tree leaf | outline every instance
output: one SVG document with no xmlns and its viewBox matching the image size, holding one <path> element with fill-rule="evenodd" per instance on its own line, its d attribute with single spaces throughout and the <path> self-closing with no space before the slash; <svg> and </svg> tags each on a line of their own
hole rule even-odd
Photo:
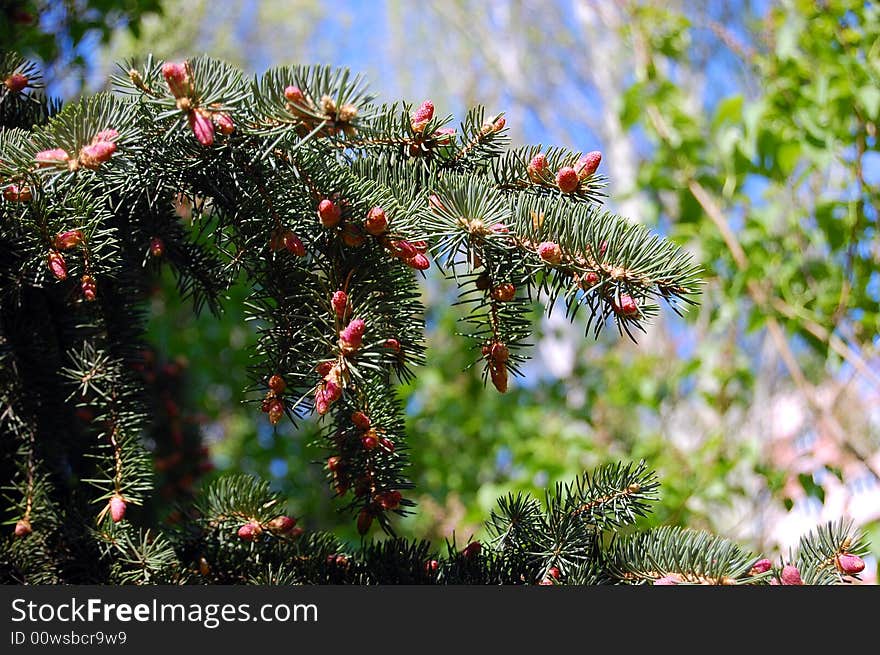
<svg viewBox="0 0 880 655">
<path fill-rule="evenodd" d="M 738 123 L 742 121 L 743 113 L 743 105 L 744 101 L 742 95 L 735 95 L 721 100 L 717 105 L 713 122 L 713 127 L 717 127 L 725 123 Z"/>
<path fill-rule="evenodd" d="M 880 114 L 880 90 L 875 86 L 864 86 L 856 91 L 856 96 L 865 111 L 867 119 L 876 120 Z"/>
</svg>

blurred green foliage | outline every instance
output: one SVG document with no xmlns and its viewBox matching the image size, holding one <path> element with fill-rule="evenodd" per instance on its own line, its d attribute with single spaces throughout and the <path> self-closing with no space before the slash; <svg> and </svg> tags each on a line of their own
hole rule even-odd
<svg viewBox="0 0 880 655">
<path fill-rule="evenodd" d="M 828 3 L 786 2 L 771 11 L 764 24 L 770 30 L 768 42 L 742 46 L 740 54 L 759 87 L 746 95 L 738 92 L 718 99 L 706 112 L 692 112 L 693 98 L 666 72 L 669 62 L 685 59 L 694 28 L 686 18 L 649 5 L 640 9 L 631 27 L 632 37 L 641 43 L 645 57 L 623 99 L 622 114 L 627 125 L 644 125 L 655 142 L 651 157 L 640 170 L 639 187 L 648 190 L 675 221 L 672 235 L 695 242 L 729 300 L 747 293 L 756 299 L 748 284 L 755 284 L 761 297 L 748 306 L 747 327 L 758 330 L 774 314 L 796 336 L 823 358 L 829 355 L 830 341 L 818 335 L 838 331 L 858 344 L 870 343 L 880 328 L 877 291 L 867 285 L 876 267 L 876 225 L 877 185 L 866 183 L 864 170 L 868 153 L 877 151 L 876 122 L 880 114 L 880 13 L 876 4 L 840 0 Z M 693 188 L 698 183 L 736 231 L 735 237 L 745 256 L 741 263 Z"/>
<path fill-rule="evenodd" d="M 161 13 L 161 0 L 79 0 L 75 2 L 63 2 L 40 0 L 1 0 L 0 5 L 0 41 L 5 49 L 52 64 L 61 58 L 69 59 L 72 66 L 80 68 L 85 67 L 86 59 L 77 49 L 86 38 L 96 38 L 99 43 L 107 44 L 120 29 L 127 29 L 135 39 L 139 37 L 142 18 L 147 15 Z"/>
</svg>

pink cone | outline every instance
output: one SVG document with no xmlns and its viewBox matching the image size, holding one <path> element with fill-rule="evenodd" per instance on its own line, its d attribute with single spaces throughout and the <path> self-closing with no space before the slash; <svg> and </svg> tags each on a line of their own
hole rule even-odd
<svg viewBox="0 0 880 655">
<path fill-rule="evenodd" d="M 64 281 L 67 277 L 67 267 L 66 262 L 61 254 L 56 251 L 49 252 L 48 261 L 48 266 L 53 275 L 59 280 Z"/>
<path fill-rule="evenodd" d="M 14 93 L 20 92 L 27 87 L 29 80 L 25 75 L 18 73 L 13 73 L 3 81 L 8 90 Z"/>
<path fill-rule="evenodd" d="M 285 534 L 289 532 L 296 526 L 296 519 L 291 517 L 282 515 L 271 520 L 268 524 L 268 528 L 274 532 Z"/>
<path fill-rule="evenodd" d="M 286 383 L 284 379 L 281 375 L 277 374 L 273 374 L 268 381 L 268 385 L 271 390 L 276 394 L 282 394 L 286 388 Z"/>
<path fill-rule="evenodd" d="M 377 495 L 376 499 L 380 506 L 385 510 L 392 510 L 398 507 L 402 498 L 401 492 L 394 490 L 392 491 L 384 492 Z"/>
<path fill-rule="evenodd" d="M 412 268 L 419 270 L 427 270 L 430 266 L 430 261 L 427 256 L 421 253 L 419 253 L 414 256 L 406 260 L 405 259 L 405 263 Z"/>
<path fill-rule="evenodd" d="M 180 63 L 166 62 L 162 68 L 163 75 L 173 95 L 178 98 L 188 95 L 189 91 L 189 77 L 184 63 Z"/>
<path fill-rule="evenodd" d="M 77 229 L 73 230 L 69 230 L 56 235 L 53 241 L 54 247 L 58 250 L 68 250 L 82 243 L 84 236 L 82 230 Z"/>
<path fill-rule="evenodd" d="M 235 126 L 231 117 L 226 112 L 214 112 L 212 115 L 212 119 L 217 129 L 221 134 L 226 135 L 232 134 L 235 130 Z"/>
<path fill-rule="evenodd" d="M 530 161 L 527 168 L 528 173 L 531 180 L 536 183 L 541 182 L 548 165 L 546 157 L 543 153 L 537 153 Z"/>
<path fill-rule="evenodd" d="M 300 104 L 302 105 L 306 105 L 305 97 L 303 93 L 298 87 L 290 85 L 285 88 L 284 94 L 286 99 L 291 102 Z"/>
<path fill-rule="evenodd" d="M 269 403 L 268 410 L 268 416 L 269 420 L 272 425 L 277 425 L 280 421 L 284 414 L 284 403 L 276 398 Z"/>
<path fill-rule="evenodd" d="M 579 186 L 580 180 L 577 173 L 573 167 L 563 167 L 556 173 L 556 184 L 563 193 L 571 193 L 577 190 Z"/>
<path fill-rule="evenodd" d="M 595 173 L 602 160 L 602 153 L 599 151 L 591 151 L 580 158 L 575 167 L 576 170 L 580 179 L 583 179 Z"/>
<path fill-rule="evenodd" d="M 69 156 L 67 152 L 60 148 L 56 148 L 38 152 L 35 156 L 35 160 L 42 166 L 49 166 L 62 164 L 69 161 Z"/>
<path fill-rule="evenodd" d="M 347 294 L 343 291 L 339 290 L 334 292 L 331 299 L 331 305 L 335 313 L 339 318 L 343 318 L 348 300 Z"/>
<path fill-rule="evenodd" d="M 395 255 L 405 260 L 414 257 L 418 254 L 418 251 L 412 243 L 404 240 L 394 241 L 391 244 L 395 251 Z"/>
<path fill-rule="evenodd" d="M 91 275 L 86 274 L 81 277 L 81 290 L 86 301 L 91 302 L 96 299 L 96 283 L 94 279 Z"/>
<path fill-rule="evenodd" d="M 94 144 L 101 142 L 108 141 L 115 141 L 118 137 L 118 133 L 115 129 L 109 128 L 111 129 L 106 129 L 99 132 L 94 136 L 91 143 Z"/>
<path fill-rule="evenodd" d="M 14 184 L 12 184 L 5 188 L 4 187 L 3 195 L 6 200 L 12 202 L 27 202 L 34 198 L 29 186 L 21 186 Z"/>
<path fill-rule="evenodd" d="M 381 235 L 386 231 L 388 224 L 388 220 L 383 208 L 378 206 L 371 208 L 368 214 L 365 223 L 365 230 L 372 235 L 377 236 Z"/>
<path fill-rule="evenodd" d="M 663 577 L 659 578 L 654 581 L 654 586 L 674 586 L 679 584 L 680 580 L 678 576 L 672 575 L 668 575 Z"/>
<path fill-rule="evenodd" d="M 355 411 L 352 415 L 351 419 L 353 424 L 360 429 L 364 430 L 368 430 L 371 426 L 371 420 L 365 413 L 360 411 Z"/>
<path fill-rule="evenodd" d="M 250 521 L 239 528 L 237 532 L 238 537 L 246 541 L 254 541 L 259 537 L 262 532 L 261 526 L 257 523 L 253 521 Z"/>
<path fill-rule="evenodd" d="M 285 249 L 286 249 L 297 257 L 303 257 L 306 253 L 305 247 L 301 239 L 292 232 L 286 231 L 282 237 L 282 243 Z"/>
<path fill-rule="evenodd" d="M 434 112 L 434 104 L 428 99 L 421 104 L 411 116 L 411 123 L 412 129 L 416 132 L 422 132 L 426 124 L 433 118 Z"/>
<path fill-rule="evenodd" d="M 81 148 L 79 156 L 80 163 L 85 167 L 91 169 L 97 169 L 103 163 L 109 160 L 117 148 L 115 142 L 111 141 L 99 141 L 92 144 Z"/>
<path fill-rule="evenodd" d="M 341 387 L 333 381 L 327 381 L 324 388 L 324 395 L 325 399 L 328 403 L 332 403 L 336 401 L 341 397 L 342 391 Z"/>
<path fill-rule="evenodd" d="M 113 522 L 116 523 L 120 522 L 124 517 L 126 510 L 126 504 L 121 496 L 115 495 L 109 500 L 110 514 Z"/>
<path fill-rule="evenodd" d="M 619 303 L 614 303 L 614 308 L 617 313 L 626 316 L 634 316 L 638 314 L 638 306 L 635 300 L 628 294 L 620 294 Z"/>
<path fill-rule="evenodd" d="M 837 556 L 837 564 L 840 571 L 845 574 L 850 575 L 854 575 L 859 573 L 865 569 L 865 562 L 861 557 L 847 553 L 842 553 Z"/>
<path fill-rule="evenodd" d="M 330 407 L 330 403 L 327 399 L 323 389 L 317 389 L 315 396 L 315 407 L 316 411 L 319 415 L 323 415 L 328 412 Z"/>
<path fill-rule="evenodd" d="M 201 112 L 197 111 L 191 111 L 188 115 L 189 125 L 200 144 L 207 147 L 212 146 L 214 139 L 214 126 L 212 121 Z"/>
<path fill-rule="evenodd" d="M 589 289 L 596 285 L 599 281 L 599 275 L 593 271 L 588 271 L 581 279 L 581 288 L 585 290 Z"/>
<path fill-rule="evenodd" d="M 456 132 L 455 128 L 441 128 L 434 132 L 433 136 L 440 145 L 447 145 L 451 143 Z"/>
<path fill-rule="evenodd" d="M 768 559 L 764 558 L 759 560 L 755 563 L 750 571 L 751 575 L 756 575 L 764 573 L 768 571 L 772 568 L 772 562 Z"/>
<path fill-rule="evenodd" d="M 553 242 L 542 242 L 538 247 L 538 253 L 542 260 L 553 265 L 557 265 L 561 263 L 562 257 L 562 253 L 559 245 Z"/>
<path fill-rule="evenodd" d="M 362 341 L 362 337 L 365 330 L 365 322 L 361 319 L 353 319 L 340 333 L 339 338 L 341 347 L 345 350 L 352 352 L 360 348 Z"/>
<path fill-rule="evenodd" d="M 785 565 L 781 573 L 781 581 L 782 585 L 794 586 L 803 584 L 799 570 L 794 565 Z"/>
<path fill-rule="evenodd" d="M 341 221 L 341 210 L 331 199 L 324 199 L 319 203 L 317 212 L 321 223 L 324 227 L 330 228 L 335 226 Z"/>
</svg>

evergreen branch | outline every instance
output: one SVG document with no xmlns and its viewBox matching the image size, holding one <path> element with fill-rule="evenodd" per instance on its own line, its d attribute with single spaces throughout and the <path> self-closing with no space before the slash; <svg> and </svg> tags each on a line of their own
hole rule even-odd
<svg viewBox="0 0 880 655">
<path fill-rule="evenodd" d="M 760 582 L 762 578 L 753 576 L 750 572 L 755 559 L 751 554 L 725 539 L 702 532 L 665 526 L 618 540 L 609 553 L 609 567 L 626 583 L 636 584 L 646 582 L 669 581 L 675 584 L 724 585 L 753 584 Z"/>
<path fill-rule="evenodd" d="M 868 546 L 863 533 L 855 530 L 851 521 L 841 519 L 820 526 L 801 537 L 795 553 L 791 560 L 796 564 L 804 584 L 813 585 L 846 584 L 859 579 L 859 574 L 864 564 L 859 557 L 868 552 Z"/>
<path fill-rule="evenodd" d="M 253 391 L 272 424 L 317 412 L 325 423 L 320 442 L 329 449 L 328 470 L 343 509 L 355 513 L 363 534 L 374 520 L 393 535 L 392 517 L 409 513 L 406 438 L 394 382 L 411 379 L 424 356 L 424 316 L 414 271 L 427 271 L 432 260 L 459 285 L 464 325 L 479 352 L 485 375 L 503 392 L 525 358 L 533 300 L 565 298 L 570 315 L 585 305 L 598 326 L 611 316 L 627 334 L 657 312 L 653 299 L 688 303 L 698 291 L 698 270 L 680 248 L 593 206 L 602 200 L 603 179 L 573 151 L 537 147 L 508 151 L 504 119 L 475 106 L 455 131 L 451 116 L 434 115 L 433 104 L 377 103 L 360 77 L 329 67 L 278 67 L 251 81 L 227 63 L 202 56 L 176 64 L 147 58 L 140 69 L 126 63 L 115 80 L 119 94 L 98 94 L 57 110 L 29 86 L 2 92 L 0 143 L 0 328 L 33 399 L 22 404 L 15 389 L 1 391 L 0 420 L 33 437 L 40 451 L 34 460 L 74 490 L 84 481 L 100 490 L 100 530 L 71 539 L 89 556 L 101 551 L 102 573 L 124 581 L 371 580 L 535 582 L 559 568 L 563 575 L 600 579 L 600 533 L 630 524 L 645 513 L 656 483 L 643 466 L 610 468 L 549 494 L 540 512 L 531 501 L 510 499 L 493 518 L 498 548 L 477 555 L 453 548 L 443 566 L 424 571 L 426 549 L 396 539 L 384 548 L 361 544 L 366 569 L 329 541 L 298 541 L 285 529 L 279 498 L 254 480 L 236 477 L 209 487 L 195 535 L 168 536 L 184 563 L 178 569 L 160 535 L 135 531 L 124 508 L 145 503 L 152 489 L 152 465 L 142 441 L 148 425 L 145 381 L 133 371 L 143 365 L 144 313 L 148 290 L 163 263 L 173 271 L 180 294 L 219 313 L 223 292 L 242 279 L 253 286 L 246 309 L 259 337 L 250 371 Z M 62 524 L 72 531 L 94 501 L 81 492 Z M 278 566 L 285 556 L 304 562 L 318 553 L 335 555 L 333 564 Z M 0 66 L 32 73 L 23 62 L 6 58 Z"/>
</svg>

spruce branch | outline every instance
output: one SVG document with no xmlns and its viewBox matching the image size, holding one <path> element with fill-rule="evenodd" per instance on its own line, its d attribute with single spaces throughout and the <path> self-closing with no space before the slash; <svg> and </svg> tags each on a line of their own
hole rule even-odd
<svg viewBox="0 0 880 655">
<path fill-rule="evenodd" d="M 0 315 L 13 323 L 11 347 L 23 362 L 38 362 L 45 394 L 38 408 L 38 441 L 58 422 L 100 470 L 80 476 L 98 487 L 106 516 L 120 524 L 126 503 L 141 504 L 151 490 L 149 455 L 140 442 L 145 426 L 144 383 L 132 370 L 141 364 L 144 304 L 154 276 L 167 263 L 182 295 L 222 313 L 224 291 L 244 280 L 251 285 L 246 312 L 258 335 L 248 391 L 272 424 L 317 414 L 325 427 L 320 442 L 327 449 L 331 483 L 364 533 L 374 521 L 393 533 L 392 515 L 408 513 L 407 442 L 393 384 L 413 377 L 424 356 L 424 313 L 416 280 L 434 264 L 459 284 L 464 326 L 486 377 L 502 392 L 527 356 L 534 301 L 543 300 L 550 311 L 561 297 L 570 315 L 585 306 L 597 330 L 610 318 L 628 335 L 657 313 L 656 299 L 663 297 L 677 310 L 698 294 L 698 270 L 678 247 L 598 208 L 605 181 L 597 172 L 601 155 L 533 146 L 509 150 L 505 118 L 475 106 L 457 128 L 429 102 L 379 104 L 360 76 L 329 67 L 281 67 L 250 80 L 229 64 L 206 57 L 168 63 L 146 57 L 141 64 L 124 63 L 114 81 L 117 91 L 71 103 L 57 113 L 27 85 L 1 98 L 8 105 L 39 104 L 46 117 L 34 130 L 22 130 L 21 113 L 0 131 L 0 245 L 10 253 L 0 266 Z M 508 558 L 549 570 L 549 553 L 563 541 L 579 544 L 579 555 L 560 559 L 566 570 L 584 570 L 588 536 L 639 517 L 651 489 L 614 492 L 582 499 L 582 511 L 552 509 L 515 555 L 489 558 L 497 579 L 505 579 Z M 245 505 L 233 518 L 259 534 L 272 519 Z M 216 544 L 235 543 L 239 557 L 253 546 L 211 524 Z M 47 313 L 52 319 L 29 335 L 30 324 Z M 23 62 L 3 59 L 3 67 L 28 72 Z M 610 477 L 589 484 L 598 490 L 620 481 Z M 72 445 L 58 455 L 81 463 Z M 91 416 L 64 426 L 74 411 Z M 557 493 L 574 499 L 581 492 L 559 489 Z M 105 525 L 102 534 L 125 525 Z"/>
<path fill-rule="evenodd" d="M 178 555 L 171 541 L 160 534 L 154 534 L 149 531 L 136 531 L 130 528 L 117 528 L 109 535 L 104 533 L 100 538 L 106 542 L 105 556 L 112 561 L 111 578 L 113 584 L 122 585 L 179 584 L 182 580 L 180 576 Z"/>
<path fill-rule="evenodd" d="M 804 584 L 813 585 L 846 584 L 859 579 L 859 575 L 865 566 L 862 556 L 868 552 L 868 546 L 863 533 L 854 529 L 853 522 L 843 519 L 833 522 L 829 522 L 801 537 L 797 548 L 790 560 L 797 566 Z"/>
<path fill-rule="evenodd" d="M 762 582 L 764 578 L 752 574 L 751 570 L 756 558 L 750 553 L 730 541 L 704 532 L 665 526 L 618 539 L 608 554 L 609 569 L 625 583 L 724 585 L 753 584 Z"/>
</svg>

